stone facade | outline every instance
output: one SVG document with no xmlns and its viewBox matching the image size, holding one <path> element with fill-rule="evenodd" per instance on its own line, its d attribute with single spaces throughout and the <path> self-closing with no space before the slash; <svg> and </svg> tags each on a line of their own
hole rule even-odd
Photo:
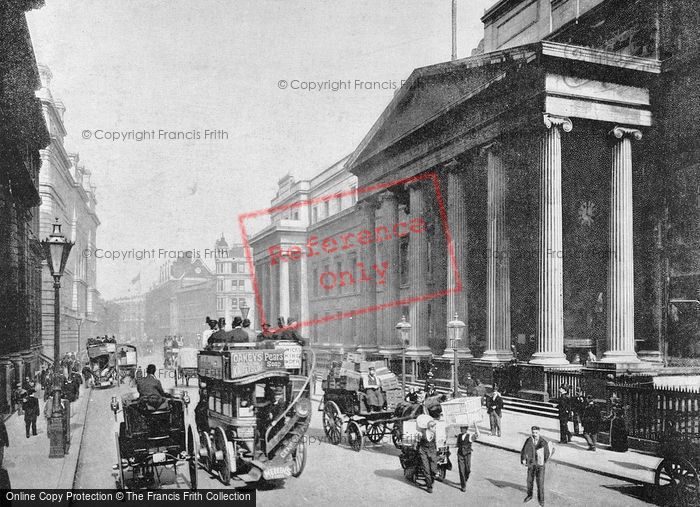
<svg viewBox="0 0 700 507">
<path fill-rule="evenodd" d="M 50 139 L 42 116 L 41 105 L 34 93 L 40 88 L 40 81 L 24 11 L 41 6 L 40 2 L 0 0 L 0 83 L 0 108 L 3 112 L 3 119 L 0 123 L 0 413 L 9 412 L 11 389 L 26 376 L 32 377 L 39 367 L 41 348 L 41 282 L 43 253 L 40 246 L 39 203 L 38 183 L 40 164 L 39 151 L 50 143 Z"/>
<path fill-rule="evenodd" d="M 48 67 L 39 65 L 42 86 L 37 95 L 41 101 L 43 113 L 51 138 L 51 143 L 41 153 L 40 194 L 42 199 L 40 220 L 42 238 L 49 236 L 56 218 L 62 226 L 62 233 L 74 243 L 61 280 L 61 339 L 60 350 L 64 352 L 77 352 L 79 346 L 84 349 L 85 341 L 79 344 L 79 337 L 101 334 L 102 330 L 96 316 L 94 304 L 98 294 L 96 286 L 96 258 L 94 254 L 97 247 L 97 229 L 100 223 L 96 210 L 95 186 L 91 182 L 91 172 L 84 167 L 77 153 L 68 153 L 64 145 L 64 139 L 67 135 L 62 119 L 66 109 L 62 102 L 53 97 L 50 88 L 52 73 Z M 43 271 L 43 295 L 42 302 L 43 324 L 42 334 L 44 354 L 53 358 L 54 326 L 54 297 L 53 280 L 48 269 Z"/>
</svg>

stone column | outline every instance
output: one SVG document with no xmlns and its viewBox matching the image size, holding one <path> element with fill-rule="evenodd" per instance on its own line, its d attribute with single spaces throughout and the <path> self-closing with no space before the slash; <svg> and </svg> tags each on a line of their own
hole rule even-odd
<svg viewBox="0 0 700 507">
<path fill-rule="evenodd" d="M 501 144 L 496 142 L 486 146 L 482 151 L 487 155 L 487 330 L 487 348 L 481 360 L 495 362 L 512 360 L 510 318 L 510 274 L 509 267 L 510 259 L 509 242 L 507 234 L 506 209 L 507 176 L 502 154 L 503 148 Z"/>
<path fill-rule="evenodd" d="M 279 265 L 273 266 L 268 260 L 270 294 L 269 305 L 270 313 L 267 317 L 268 321 L 274 329 L 277 325 L 277 320 L 280 315 L 279 308 L 279 276 L 280 272 Z"/>
<path fill-rule="evenodd" d="M 447 247 L 447 289 L 456 291 L 448 293 L 446 315 L 448 321 L 453 320 L 455 313 L 468 327 L 468 295 L 467 286 L 468 272 L 467 225 L 467 210 L 466 193 L 460 171 L 460 166 L 455 163 L 447 172 L 447 210 L 448 228 L 452 241 L 452 253 L 448 242 Z M 469 358 L 473 357 L 469 348 L 469 333 L 465 331 L 462 343 L 460 343 L 457 352 L 460 358 Z M 453 360 L 455 355 L 448 337 L 447 346 L 444 353 L 444 357 Z"/>
<path fill-rule="evenodd" d="M 288 259 L 283 259 L 279 265 L 279 316 L 285 317 L 285 325 L 290 315 L 290 307 L 289 264 Z"/>
<path fill-rule="evenodd" d="M 634 332 L 634 287 L 633 264 L 633 212 L 632 179 L 632 152 L 631 139 L 639 140 L 643 137 L 639 130 L 620 127 L 615 127 L 610 134 L 616 139 L 612 148 L 612 162 L 610 212 L 608 285 L 608 317 L 606 350 L 600 361 L 614 363 L 635 363 L 639 362 L 635 349 Z"/>
<path fill-rule="evenodd" d="M 570 119 L 544 115 L 545 132 L 540 141 L 540 187 L 539 253 L 537 350 L 530 363 L 552 366 L 563 366 L 568 364 L 564 352 L 563 305 L 562 187 L 561 130 L 569 132 L 574 128 Z"/>
<path fill-rule="evenodd" d="M 300 260 L 300 273 L 299 288 L 300 286 L 299 294 L 301 299 L 300 303 L 301 315 L 298 317 L 300 322 L 305 322 L 309 320 L 309 296 L 308 291 L 307 268 L 307 257 L 303 256 Z"/>
<path fill-rule="evenodd" d="M 384 243 L 385 257 L 378 258 L 379 262 L 384 261 L 389 262 L 384 290 L 385 297 L 384 304 L 389 304 L 399 301 L 400 297 L 400 240 L 392 234 L 392 238 Z M 401 345 L 398 340 L 395 329 L 396 324 L 401 321 L 401 306 L 397 305 L 385 308 L 382 312 L 384 319 L 378 319 L 384 326 L 383 333 L 386 339 L 380 346 L 380 353 L 389 355 L 399 353 L 401 349 Z M 399 208 L 396 196 L 392 191 L 385 191 L 379 197 L 382 209 L 383 223 L 389 230 L 391 235 L 393 225 L 399 222 Z"/>
<path fill-rule="evenodd" d="M 11 408 L 11 394 L 15 386 L 10 374 L 11 362 L 8 358 L 5 357 L 0 359 L 0 414 L 9 412 Z"/>
<path fill-rule="evenodd" d="M 427 256 L 428 252 L 427 230 L 421 233 L 409 233 L 409 295 L 411 299 L 428 295 L 427 279 Z M 430 356 L 431 352 L 428 342 L 428 328 L 427 301 L 413 301 L 409 307 L 409 321 L 412 327 L 409 336 L 409 345 L 406 350 L 406 354 L 412 357 Z M 409 199 L 410 219 L 426 219 L 425 190 L 423 181 L 416 181 L 409 184 Z"/>
<path fill-rule="evenodd" d="M 362 309 L 371 309 L 358 316 L 360 320 L 360 343 L 357 352 L 364 352 L 377 353 L 377 305 L 376 280 L 372 274 L 375 270 L 371 267 L 376 264 L 376 246 L 374 242 L 367 245 L 359 245 L 360 257 L 366 273 L 374 279 L 362 283 L 360 287 L 362 294 Z M 376 219 L 375 215 L 376 203 L 372 200 L 366 200 L 357 204 L 361 214 L 362 229 L 370 231 L 374 235 Z"/>
</svg>

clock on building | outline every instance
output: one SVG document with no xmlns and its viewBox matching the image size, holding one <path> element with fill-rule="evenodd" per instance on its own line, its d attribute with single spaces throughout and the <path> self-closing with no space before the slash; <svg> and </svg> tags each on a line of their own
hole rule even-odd
<svg viewBox="0 0 700 507">
<path fill-rule="evenodd" d="M 579 220 L 582 225 L 589 226 L 593 224 L 595 216 L 597 212 L 596 205 L 591 201 L 585 201 L 581 203 L 579 208 L 578 213 Z"/>
</svg>

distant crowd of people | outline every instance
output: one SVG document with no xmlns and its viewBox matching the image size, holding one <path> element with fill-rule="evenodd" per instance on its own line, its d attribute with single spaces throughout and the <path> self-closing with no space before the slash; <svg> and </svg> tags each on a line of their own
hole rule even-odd
<svg viewBox="0 0 700 507">
<path fill-rule="evenodd" d="M 229 343 L 255 343 L 270 340 L 283 340 L 294 341 L 304 346 L 305 342 L 297 331 L 298 325 L 295 319 L 291 317 L 285 320 L 283 316 L 278 318 L 277 327 L 273 330 L 268 323 L 262 323 L 262 330 L 258 333 L 251 329 L 251 320 L 238 317 L 234 317 L 231 330 L 226 330 L 226 322 L 223 317 L 216 320 L 206 317 L 205 322 L 209 329 L 205 330 L 202 336 L 202 348 L 209 350 L 218 345 L 225 345 Z"/>
</svg>

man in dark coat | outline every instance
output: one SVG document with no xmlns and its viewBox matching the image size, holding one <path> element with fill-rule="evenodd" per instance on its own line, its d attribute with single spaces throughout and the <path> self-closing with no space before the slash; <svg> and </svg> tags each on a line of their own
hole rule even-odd
<svg viewBox="0 0 700 507">
<path fill-rule="evenodd" d="M 0 416 L 0 468 L 2 468 L 4 457 L 5 447 L 9 447 L 9 439 L 4 419 Z"/>
<path fill-rule="evenodd" d="M 242 318 L 237 316 L 233 320 L 233 328 L 231 332 L 227 336 L 227 342 L 240 343 L 248 343 L 248 335 L 242 328 Z"/>
<path fill-rule="evenodd" d="M 465 492 L 468 479 L 470 475 L 471 465 L 472 443 L 478 439 L 479 435 L 479 431 L 478 426 L 474 423 L 475 433 L 470 433 L 468 430 L 468 426 L 461 426 L 461 432 L 457 437 L 457 452 L 461 491 Z"/>
<path fill-rule="evenodd" d="M 171 397 L 169 394 L 164 392 L 160 380 L 156 379 L 155 376 L 156 368 L 154 364 L 148 364 L 146 372 L 146 376 L 138 381 L 137 382 L 137 389 L 141 399 L 145 400 L 151 406 L 158 407 L 164 403 L 165 399 Z"/>
<path fill-rule="evenodd" d="M 575 394 L 571 399 L 572 403 L 572 414 L 574 434 L 576 435 L 580 435 L 580 431 L 582 424 L 582 417 L 584 409 L 586 405 L 586 399 L 580 387 L 576 387 Z"/>
<path fill-rule="evenodd" d="M 498 385 L 494 385 L 492 395 L 487 395 L 486 400 L 487 412 L 489 416 L 490 423 L 491 435 L 496 435 L 501 438 L 501 420 L 503 405 L 503 399 L 498 389 Z"/>
<path fill-rule="evenodd" d="M 599 430 L 600 420 L 600 411 L 596 406 L 592 396 L 588 395 L 586 398 L 586 406 L 584 410 L 582 418 L 584 437 L 589 447 L 588 449 L 592 451 L 596 451 L 597 435 Z"/>
<path fill-rule="evenodd" d="M 550 443 L 540 436 L 540 428 L 537 426 L 532 426 L 531 431 L 531 436 L 527 438 L 521 451 L 521 464 L 527 466 L 527 495 L 523 502 L 527 502 L 532 499 L 534 482 L 536 481 L 538 501 L 541 506 L 544 506 L 544 501 L 545 495 L 544 490 L 545 472 L 546 464 L 553 452 L 553 448 L 550 448 Z"/>
<path fill-rule="evenodd" d="M 36 424 L 37 418 L 40 414 L 39 403 L 37 399 L 34 395 L 34 390 L 30 390 L 23 404 L 26 434 L 26 438 L 30 438 L 30 426 L 32 431 L 32 435 L 37 436 Z"/>
<path fill-rule="evenodd" d="M 560 443 L 567 444 L 571 441 L 572 436 L 568 428 L 568 422 L 570 417 L 571 405 L 571 399 L 568 392 L 565 387 L 561 386 L 559 390 L 558 407 L 558 415 L 560 431 Z"/>
</svg>

